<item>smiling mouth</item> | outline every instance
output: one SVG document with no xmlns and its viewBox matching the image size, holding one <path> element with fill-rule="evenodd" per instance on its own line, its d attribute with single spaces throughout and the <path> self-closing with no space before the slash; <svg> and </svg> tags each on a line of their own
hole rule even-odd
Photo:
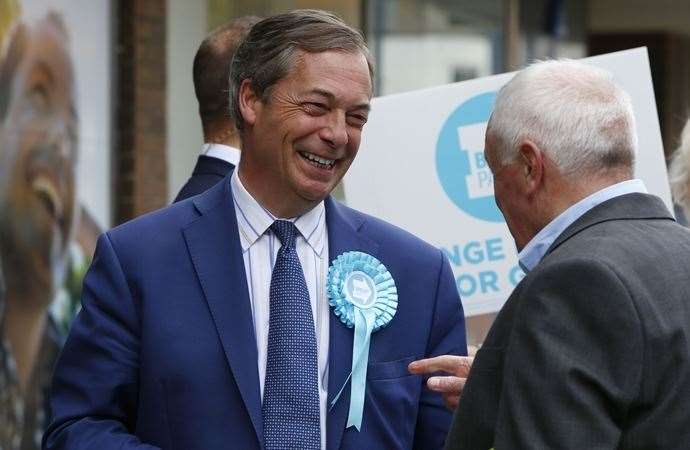
<svg viewBox="0 0 690 450">
<path fill-rule="evenodd" d="M 300 150 L 299 155 L 309 163 L 315 167 L 322 169 L 329 170 L 333 168 L 336 160 L 323 158 L 308 152 L 301 152 Z"/>
<path fill-rule="evenodd" d="M 53 183 L 46 177 L 40 175 L 33 179 L 31 186 L 34 192 L 43 204 L 50 215 L 58 222 L 62 221 L 64 209 L 62 199 Z"/>
</svg>

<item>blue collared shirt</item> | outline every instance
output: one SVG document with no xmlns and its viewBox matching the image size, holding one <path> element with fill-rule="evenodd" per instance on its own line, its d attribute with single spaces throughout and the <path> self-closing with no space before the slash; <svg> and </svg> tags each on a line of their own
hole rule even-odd
<svg viewBox="0 0 690 450">
<path fill-rule="evenodd" d="M 581 200 L 568 208 L 538 232 L 518 254 L 519 265 L 526 274 L 539 263 L 555 240 L 573 223 L 587 212 L 599 204 L 616 197 L 632 193 L 647 193 L 646 187 L 640 179 L 634 179 L 621 182 L 602 189 Z"/>
</svg>

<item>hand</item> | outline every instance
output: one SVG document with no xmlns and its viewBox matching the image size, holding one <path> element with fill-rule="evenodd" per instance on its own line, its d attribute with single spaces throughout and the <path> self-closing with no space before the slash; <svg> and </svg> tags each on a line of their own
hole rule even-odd
<svg viewBox="0 0 690 450">
<path fill-rule="evenodd" d="M 430 375 L 437 372 L 441 372 L 449 375 L 440 376 L 440 375 L 428 377 L 427 386 L 430 390 L 441 393 L 447 408 L 452 411 L 456 409 L 474 358 L 473 356 L 464 357 L 452 355 L 442 355 L 436 357 L 414 361 L 408 366 L 408 370 L 413 374 L 426 375 Z M 475 353 L 476 349 L 471 349 L 471 355 Z"/>
</svg>

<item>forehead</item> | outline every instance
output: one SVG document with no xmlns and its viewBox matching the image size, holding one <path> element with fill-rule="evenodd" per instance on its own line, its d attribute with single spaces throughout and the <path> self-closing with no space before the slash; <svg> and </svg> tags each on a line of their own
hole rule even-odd
<svg viewBox="0 0 690 450">
<path fill-rule="evenodd" d="M 21 59 L 15 76 L 18 83 L 14 85 L 15 93 L 23 95 L 21 91 L 38 86 L 43 86 L 45 94 L 64 104 L 70 104 L 74 101 L 73 97 L 74 85 L 74 76 L 65 36 L 50 23 L 41 22 L 42 27 L 33 27 L 28 29 L 27 38 L 22 53 Z"/>
<path fill-rule="evenodd" d="M 314 53 L 298 51 L 296 60 L 292 69 L 283 80 L 295 90 L 297 94 L 307 94 L 316 92 L 327 93 L 339 102 L 355 104 L 362 103 L 367 104 L 372 95 L 372 84 L 367 61 L 364 55 L 359 52 L 329 51 Z"/>
<path fill-rule="evenodd" d="M 71 84 L 73 76 L 72 69 L 68 52 L 66 38 L 53 27 L 49 26 L 44 28 L 34 28 L 27 51 L 27 59 L 29 63 L 43 66 L 55 73 L 55 82 L 67 85 Z"/>
</svg>

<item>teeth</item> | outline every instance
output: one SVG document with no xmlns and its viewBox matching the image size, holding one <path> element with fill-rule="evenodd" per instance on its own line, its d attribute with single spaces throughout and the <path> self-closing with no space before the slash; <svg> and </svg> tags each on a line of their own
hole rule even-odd
<svg viewBox="0 0 690 450">
<path fill-rule="evenodd" d="M 334 164 L 335 160 L 327 159 L 318 156 L 310 153 L 305 152 L 301 152 L 301 156 L 302 155 L 309 160 L 320 164 L 321 165 L 325 166 L 330 167 Z"/>
<path fill-rule="evenodd" d="M 63 205 L 59 194 L 51 182 L 42 177 L 38 177 L 32 181 L 32 188 L 36 192 L 50 203 L 54 215 L 59 218 L 63 213 Z"/>
</svg>

